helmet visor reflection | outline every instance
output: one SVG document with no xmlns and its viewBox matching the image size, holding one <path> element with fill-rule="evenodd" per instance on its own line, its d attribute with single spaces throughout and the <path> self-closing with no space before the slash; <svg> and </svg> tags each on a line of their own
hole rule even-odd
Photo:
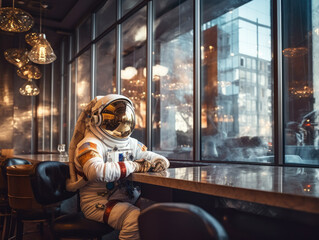
<svg viewBox="0 0 319 240">
<path fill-rule="evenodd" d="M 108 105 L 103 109 L 101 113 L 102 121 L 100 127 L 104 133 L 105 132 L 108 135 L 115 138 L 120 139 L 126 138 L 131 135 L 132 131 L 134 130 L 135 122 L 135 116 L 134 111 L 132 107 L 128 101 L 124 100 L 116 100 Z"/>
</svg>

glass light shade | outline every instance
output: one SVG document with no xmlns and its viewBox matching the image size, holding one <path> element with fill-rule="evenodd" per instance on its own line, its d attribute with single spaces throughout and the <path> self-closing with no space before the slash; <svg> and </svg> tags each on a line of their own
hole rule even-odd
<svg viewBox="0 0 319 240">
<path fill-rule="evenodd" d="M 24 79 L 40 79 L 42 76 L 42 74 L 40 70 L 37 66 L 30 64 L 29 64 L 17 70 L 17 72 L 18 76 Z"/>
<path fill-rule="evenodd" d="M 39 94 L 40 92 L 40 91 L 38 87 L 32 80 L 33 79 L 28 79 L 28 81 L 20 87 L 19 91 L 21 95 L 28 96 L 35 96 Z"/>
<path fill-rule="evenodd" d="M 25 37 L 26 42 L 30 45 L 33 46 L 36 44 L 39 38 L 39 34 L 34 32 L 33 32 L 26 34 Z"/>
<path fill-rule="evenodd" d="M 29 62 L 28 53 L 27 49 L 9 49 L 4 52 L 4 56 L 7 61 L 13 64 L 19 68 L 20 68 L 24 66 Z"/>
<path fill-rule="evenodd" d="M 39 38 L 37 42 L 33 47 L 29 53 L 28 55 L 30 60 L 35 63 L 40 64 L 47 64 L 51 63 L 56 60 L 56 56 L 50 44 L 46 39 L 46 38 L 45 34 L 39 34 Z"/>
<path fill-rule="evenodd" d="M 6 7 L 4 8 L 0 8 L 0 27 L 3 31 L 14 32 L 25 32 L 29 30 L 30 30 L 34 23 L 32 16 L 28 13 L 18 8 L 10 7 Z"/>
</svg>

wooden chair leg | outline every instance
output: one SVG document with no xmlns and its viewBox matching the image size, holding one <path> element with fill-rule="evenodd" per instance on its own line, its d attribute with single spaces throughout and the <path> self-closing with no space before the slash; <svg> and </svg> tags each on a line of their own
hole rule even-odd
<svg viewBox="0 0 319 240">
<path fill-rule="evenodd" d="M 1 238 L 3 240 L 7 240 L 9 238 L 10 224 L 11 220 L 11 216 L 8 212 L 8 215 L 4 217 L 3 224 L 3 226 Z"/>
<path fill-rule="evenodd" d="M 23 238 L 23 229 L 24 231 L 23 227 L 24 227 L 23 221 L 20 221 L 22 220 L 18 218 L 20 217 L 17 217 L 16 226 L 16 240 L 22 240 Z"/>
</svg>

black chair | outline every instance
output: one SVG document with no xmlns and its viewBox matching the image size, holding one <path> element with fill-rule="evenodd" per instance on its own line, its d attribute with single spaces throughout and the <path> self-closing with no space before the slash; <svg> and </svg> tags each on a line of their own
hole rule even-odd
<svg viewBox="0 0 319 240">
<path fill-rule="evenodd" d="M 68 199 L 76 194 L 75 192 L 68 192 L 65 187 L 66 180 L 69 178 L 69 166 L 60 162 L 40 162 L 35 165 L 34 172 L 31 176 L 31 181 L 34 197 L 38 203 L 44 206 L 55 204 L 64 200 Z M 101 239 L 103 235 L 105 235 L 115 230 L 106 224 L 90 220 L 85 218 L 82 212 L 77 212 L 75 213 L 71 213 L 57 217 L 51 224 L 51 229 L 55 239 L 64 238 L 94 238 Z"/>
<path fill-rule="evenodd" d="M 8 199 L 8 192 L 7 171 L 7 167 L 15 165 L 30 165 L 32 164 L 28 161 L 24 159 L 16 158 L 5 158 L 7 159 L 3 159 L 0 163 L 0 215 L 3 219 L 3 224 L 1 240 L 2 239 L 4 240 L 9 238 L 10 232 L 10 227 L 12 227 L 11 222 L 12 212 L 11 214 L 12 210 L 10 207 Z"/>
<path fill-rule="evenodd" d="M 212 216 L 200 207 L 191 204 L 181 203 L 157 203 L 143 210 L 140 215 L 138 220 L 139 222 L 139 228 L 141 240 L 192 240 L 196 239 L 205 240 L 224 240 L 228 239 L 227 234 L 221 224 Z"/>
</svg>

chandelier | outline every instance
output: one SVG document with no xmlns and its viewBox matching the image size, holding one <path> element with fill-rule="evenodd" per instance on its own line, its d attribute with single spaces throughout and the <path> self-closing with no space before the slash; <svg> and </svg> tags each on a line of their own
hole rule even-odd
<svg viewBox="0 0 319 240">
<path fill-rule="evenodd" d="M 9 49 L 4 52 L 4 56 L 7 61 L 13 64 L 19 68 L 20 68 L 24 66 L 29 62 L 28 53 L 27 49 Z"/>
<path fill-rule="evenodd" d="M 0 29 L 4 31 L 13 32 L 25 32 L 29 30 L 30 30 L 34 23 L 32 16 L 28 13 L 18 8 L 14 8 L 14 0 L 13 1 L 13 6 L 11 7 L 0 8 Z"/>
<path fill-rule="evenodd" d="M 40 79 L 42 76 L 42 74 L 38 67 L 34 65 L 30 64 L 29 64 L 17 70 L 17 72 L 18 76 L 24 79 Z"/>
<path fill-rule="evenodd" d="M 31 78 L 29 79 L 28 79 L 26 83 L 21 86 L 23 87 L 20 87 L 19 91 L 21 95 L 28 96 L 35 96 L 39 94 L 40 92 L 40 91 L 37 85 L 33 82 Z"/>
</svg>

